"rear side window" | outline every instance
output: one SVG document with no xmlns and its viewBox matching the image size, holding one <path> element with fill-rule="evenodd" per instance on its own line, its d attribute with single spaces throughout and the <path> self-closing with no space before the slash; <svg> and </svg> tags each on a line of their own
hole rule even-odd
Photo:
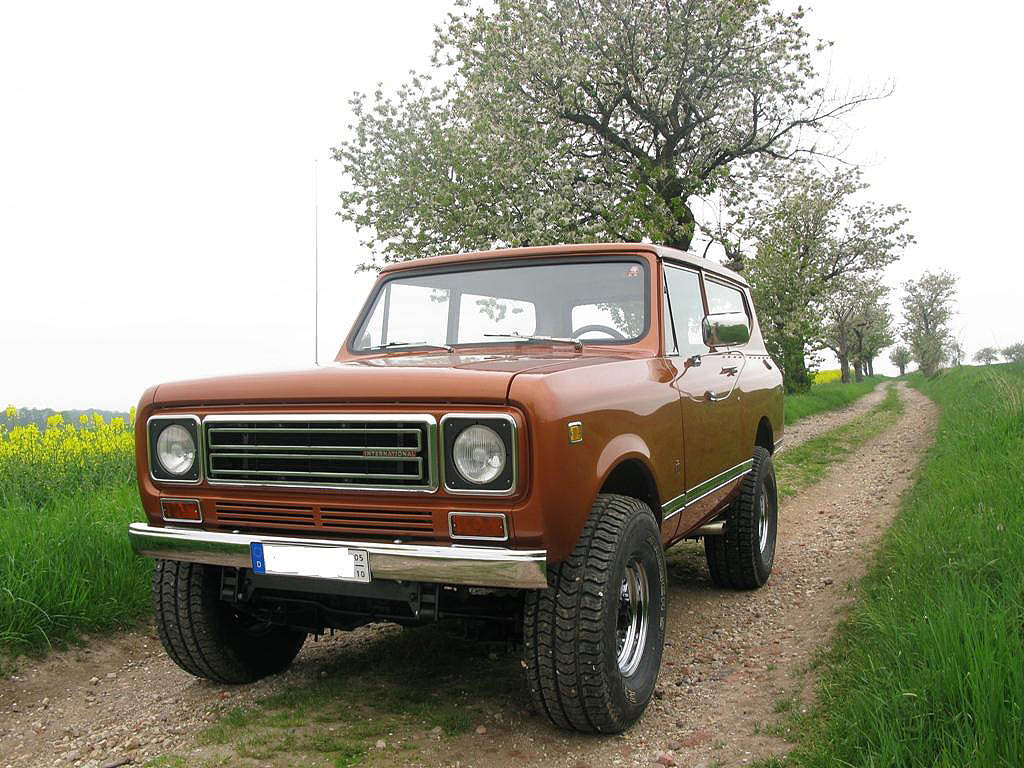
<svg viewBox="0 0 1024 768">
<path fill-rule="evenodd" d="M 666 322 L 666 337 L 665 344 L 666 354 L 687 357 L 707 352 L 707 347 L 703 344 L 702 323 L 705 314 L 698 273 L 692 271 L 665 265 L 667 296 L 667 303 L 671 310 L 672 329 Z"/>
<path fill-rule="evenodd" d="M 709 314 L 736 313 L 748 314 L 746 309 L 741 291 L 733 287 L 711 280 L 705 280 L 705 287 L 709 310 Z"/>
</svg>

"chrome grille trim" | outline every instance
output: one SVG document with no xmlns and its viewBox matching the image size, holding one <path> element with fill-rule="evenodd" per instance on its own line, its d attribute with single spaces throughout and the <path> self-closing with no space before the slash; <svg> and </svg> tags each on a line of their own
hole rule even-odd
<svg viewBox="0 0 1024 768">
<path fill-rule="evenodd" d="M 437 420 L 429 414 L 404 414 L 309 413 L 305 414 L 222 414 L 206 416 L 202 424 L 202 445 L 209 484 L 254 487 L 279 487 L 344 490 L 431 493 L 438 488 L 438 461 Z M 350 436 L 354 442 L 331 445 L 302 445 L 302 434 L 328 439 L 332 436 Z M 254 467 L 218 466 L 218 460 L 277 461 L 283 464 L 269 469 L 258 464 Z M 217 442 L 217 435 L 249 435 L 261 442 L 245 444 Z M 370 465 L 390 462 L 398 471 L 370 471 Z M 394 442 L 372 446 L 373 437 L 384 438 L 395 436 Z M 399 455 L 362 455 L 366 451 L 394 452 Z M 363 471 L 347 471 L 349 462 L 360 464 Z M 321 470 L 312 468 L 323 461 L 335 462 Z M 271 435 L 287 439 L 287 443 L 275 445 Z"/>
</svg>

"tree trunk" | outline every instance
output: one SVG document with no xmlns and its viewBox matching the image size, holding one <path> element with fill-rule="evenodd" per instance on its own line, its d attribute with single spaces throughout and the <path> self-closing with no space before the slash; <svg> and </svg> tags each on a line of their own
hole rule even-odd
<svg viewBox="0 0 1024 768">
<path fill-rule="evenodd" d="M 841 375 L 841 383 L 850 383 L 849 361 L 847 355 L 839 355 L 838 357 Z"/>
<path fill-rule="evenodd" d="M 863 381 L 863 365 L 862 361 L 858 359 L 854 361 L 855 381 L 859 382 Z"/>
<path fill-rule="evenodd" d="M 901 377 L 905 375 L 905 371 L 906 365 L 901 363 L 899 366 L 899 372 Z"/>
<path fill-rule="evenodd" d="M 665 237 L 664 245 L 675 248 L 684 251 L 688 250 L 695 233 L 696 223 L 694 215 L 686 201 L 685 192 L 681 180 L 673 179 L 666 183 L 660 191 L 662 198 L 673 213 L 674 221 L 673 231 Z"/>
<path fill-rule="evenodd" d="M 867 374 L 870 376 L 874 376 L 873 363 L 873 358 L 868 358 L 866 362 L 867 364 Z"/>
<path fill-rule="evenodd" d="M 845 326 L 841 325 L 839 332 L 837 356 L 839 363 L 842 383 L 849 383 L 850 379 L 849 366 L 849 343 L 848 334 Z"/>
<path fill-rule="evenodd" d="M 783 374 L 785 391 L 790 394 L 809 391 L 812 380 L 804 359 L 805 347 L 801 339 L 786 339 L 783 344 Z"/>
</svg>

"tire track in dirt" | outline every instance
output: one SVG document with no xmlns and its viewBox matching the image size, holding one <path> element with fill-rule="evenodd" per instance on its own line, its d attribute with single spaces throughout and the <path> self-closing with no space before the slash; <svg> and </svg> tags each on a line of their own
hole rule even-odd
<svg viewBox="0 0 1024 768">
<path fill-rule="evenodd" d="M 864 556 L 893 516 L 901 493 L 906 489 L 934 428 L 936 409 L 925 397 L 899 384 L 907 409 L 896 426 L 864 447 L 854 458 L 834 468 L 820 484 L 783 503 L 775 573 L 766 588 L 749 594 L 717 590 L 710 585 L 700 544 L 683 543 L 669 552 L 670 604 L 666 649 L 657 694 L 643 719 L 625 735 L 601 738 L 564 734 L 525 713 L 497 712 L 487 723 L 487 733 L 431 742 L 400 758 L 411 765 L 502 766 L 510 764 L 582 766 L 647 765 L 664 751 L 681 765 L 740 764 L 749 757 L 785 751 L 785 742 L 755 730 L 754 724 L 773 720 L 773 703 L 798 682 L 798 673 L 838 621 L 837 608 L 848 601 L 845 585 L 864 573 Z M 193 678 L 169 661 L 152 628 L 95 639 L 78 648 L 54 653 L 43 661 L 19 660 L 17 674 L 0 682 L 0 766 L 75 766 L 94 768 L 129 757 L 138 765 L 153 755 L 187 751 L 193 735 L 228 706 L 244 706 L 274 693 L 315 680 L 334 657 L 350 648 L 374 642 L 386 628 L 371 626 L 306 645 L 294 666 L 284 673 L 252 685 L 228 687 Z M 810 417 L 786 430 L 786 448 L 847 422 L 883 399 L 883 386 L 843 411 Z"/>
</svg>

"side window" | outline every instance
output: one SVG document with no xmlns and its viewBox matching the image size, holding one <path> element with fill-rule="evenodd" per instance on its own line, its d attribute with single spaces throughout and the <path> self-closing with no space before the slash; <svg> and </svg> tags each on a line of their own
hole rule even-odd
<svg viewBox="0 0 1024 768">
<path fill-rule="evenodd" d="M 705 280 L 705 288 L 708 302 L 709 314 L 730 313 L 737 313 L 748 314 L 746 310 L 741 292 L 737 289 L 711 280 Z"/>
<path fill-rule="evenodd" d="M 704 344 L 701 327 L 704 316 L 704 307 L 700 289 L 699 277 L 696 272 L 666 265 L 665 271 L 671 315 L 674 324 L 676 345 L 674 350 L 670 343 L 666 343 L 666 353 L 686 357 L 707 352 L 707 348 Z"/>
</svg>

